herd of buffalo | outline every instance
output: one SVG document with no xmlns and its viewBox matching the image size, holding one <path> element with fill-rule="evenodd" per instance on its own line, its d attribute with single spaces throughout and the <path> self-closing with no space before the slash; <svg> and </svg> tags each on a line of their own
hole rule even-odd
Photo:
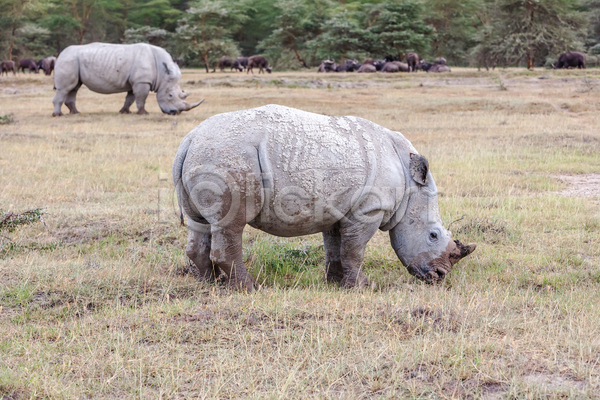
<svg viewBox="0 0 600 400">
<path fill-rule="evenodd" d="M 388 73 L 403 72 L 415 72 L 419 70 L 437 73 L 451 71 L 444 57 L 438 57 L 432 63 L 420 60 L 417 53 L 409 52 L 404 62 L 397 60 L 390 56 L 376 61 L 372 58 L 367 58 L 360 64 L 356 60 L 346 59 L 342 64 L 337 64 L 334 59 L 322 61 L 318 68 L 317 72 L 354 72 L 365 73 L 384 72 Z M 266 72 L 271 73 L 272 69 L 265 57 L 256 55 L 248 57 L 236 57 L 223 56 L 214 64 L 213 73 L 218 67 L 222 73 L 225 69 L 252 72 L 255 67 L 262 73 Z M 52 56 L 41 59 L 37 62 L 32 59 L 22 59 L 16 63 L 12 60 L 0 62 L 0 75 L 11 72 L 15 75 L 17 71 L 25 72 L 26 70 L 37 73 L 41 70 L 47 75 L 51 75 L 57 58 Z M 552 64 L 554 69 L 571 68 L 585 68 L 585 54 L 574 51 L 560 54 L 557 64 Z"/>
<path fill-rule="evenodd" d="M 22 59 L 16 64 L 13 60 L 5 61 L 0 62 L 0 75 L 11 72 L 15 75 L 17 71 L 25 72 L 26 68 L 30 73 L 33 72 L 38 73 L 40 69 L 43 70 L 45 75 L 51 75 L 55 65 L 56 57 L 51 56 L 39 60 L 38 62 L 32 59 Z"/>
<path fill-rule="evenodd" d="M 421 70 L 428 72 L 450 72 L 451 70 L 447 65 L 446 59 L 442 57 L 438 57 L 432 64 L 419 59 L 418 53 L 411 52 L 406 55 L 406 62 L 398 61 L 389 56 L 382 60 L 375 61 L 374 59 L 370 58 L 365 59 L 361 65 L 355 60 L 346 60 L 341 64 L 336 64 L 334 60 L 323 60 L 317 72 L 352 72 L 356 71 L 360 73 L 373 73 L 378 71 L 387 73 L 404 72 L 414 72 Z"/>
</svg>

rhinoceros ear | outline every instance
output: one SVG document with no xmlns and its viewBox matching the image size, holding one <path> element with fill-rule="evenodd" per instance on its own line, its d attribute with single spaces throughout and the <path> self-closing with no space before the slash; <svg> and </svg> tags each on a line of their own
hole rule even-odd
<svg viewBox="0 0 600 400">
<path fill-rule="evenodd" d="M 168 66 L 166 62 L 163 62 L 163 65 L 165 69 L 165 73 L 168 75 L 171 75 L 171 71 Z"/>
<path fill-rule="evenodd" d="M 410 161 L 409 170 L 412 177 L 418 184 L 422 185 L 426 185 L 427 174 L 429 169 L 428 162 L 425 157 L 414 153 L 410 153 Z"/>
</svg>

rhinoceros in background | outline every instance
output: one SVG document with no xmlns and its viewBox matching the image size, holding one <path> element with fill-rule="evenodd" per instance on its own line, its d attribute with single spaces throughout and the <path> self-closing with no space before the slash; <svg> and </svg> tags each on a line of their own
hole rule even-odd
<svg viewBox="0 0 600 400">
<path fill-rule="evenodd" d="M 243 266 L 242 233 L 246 224 L 274 235 L 288 237 L 322 232 L 325 246 L 326 279 L 346 287 L 362 287 L 370 285 L 361 268 L 366 245 L 378 229 L 390 232 L 391 244 L 401 261 L 415 277 L 431 282 L 442 279 L 459 260 L 472 252 L 476 246 L 466 246 L 452 239 L 451 233 L 444 228 L 438 212 L 437 190 L 426 159 L 420 156 L 408 140 L 401 134 L 356 117 L 330 117 L 276 105 L 216 115 L 202 122 L 183 139 L 173 163 L 173 175 L 183 222 L 185 213 L 188 219 L 189 236 L 186 253 L 197 267 L 201 278 L 210 279 L 223 273 L 231 285 L 251 291 L 255 289 L 255 282 Z"/>
<path fill-rule="evenodd" d="M 584 54 L 580 52 L 572 51 L 574 52 L 570 52 L 562 53 L 559 57 L 557 64 L 552 64 L 553 69 L 561 69 L 563 68 L 568 69 L 569 67 L 581 69 L 585 69 L 586 67 L 585 62 L 586 58 Z"/>
<path fill-rule="evenodd" d="M 159 47 L 142 43 L 124 45 L 120 44 L 93 43 L 85 45 L 68 46 L 56 59 L 54 83 L 56 93 L 53 100 L 54 106 L 53 116 L 62 116 L 61 107 L 64 102 L 72 114 L 78 113 L 75 104 L 77 91 L 83 83 L 92 91 L 105 94 L 127 92 L 125 103 L 120 112 L 130 114 L 130 107 L 135 100 L 139 114 L 147 114 L 144 105 L 150 91 L 156 92 L 158 103 L 163 113 L 175 115 L 198 106 L 203 100 L 189 105 L 184 99 L 189 95 L 181 91 L 179 84 L 181 73 L 179 67 L 165 50 Z"/>
</svg>

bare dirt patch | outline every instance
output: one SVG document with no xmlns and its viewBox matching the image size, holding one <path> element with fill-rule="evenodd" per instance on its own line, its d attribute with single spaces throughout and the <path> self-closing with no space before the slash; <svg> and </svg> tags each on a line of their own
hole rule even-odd
<svg viewBox="0 0 600 400">
<path fill-rule="evenodd" d="M 542 387 L 548 390 L 553 391 L 560 390 L 558 389 L 581 391 L 585 389 L 587 385 L 587 382 L 576 380 L 572 378 L 558 375 L 552 375 L 540 373 L 528 375 L 524 376 L 524 382 L 525 382 L 536 387 Z"/>
<path fill-rule="evenodd" d="M 568 197 L 585 197 L 600 198 L 600 174 L 585 174 L 583 175 L 564 175 L 556 176 L 556 178 L 568 184 L 569 188 L 565 189 L 557 194 Z"/>
</svg>

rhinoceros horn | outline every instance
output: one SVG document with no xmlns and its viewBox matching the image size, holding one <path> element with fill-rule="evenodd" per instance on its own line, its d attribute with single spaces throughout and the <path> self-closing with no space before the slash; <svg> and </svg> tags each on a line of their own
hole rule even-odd
<svg viewBox="0 0 600 400">
<path fill-rule="evenodd" d="M 201 100 L 195 103 L 190 104 L 186 102 L 184 102 L 185 104 L 184 109 L 183 107 L 182 111 L 188 111 L 200 105 L 204 100 L 204 99 Z"/>
</svg>

